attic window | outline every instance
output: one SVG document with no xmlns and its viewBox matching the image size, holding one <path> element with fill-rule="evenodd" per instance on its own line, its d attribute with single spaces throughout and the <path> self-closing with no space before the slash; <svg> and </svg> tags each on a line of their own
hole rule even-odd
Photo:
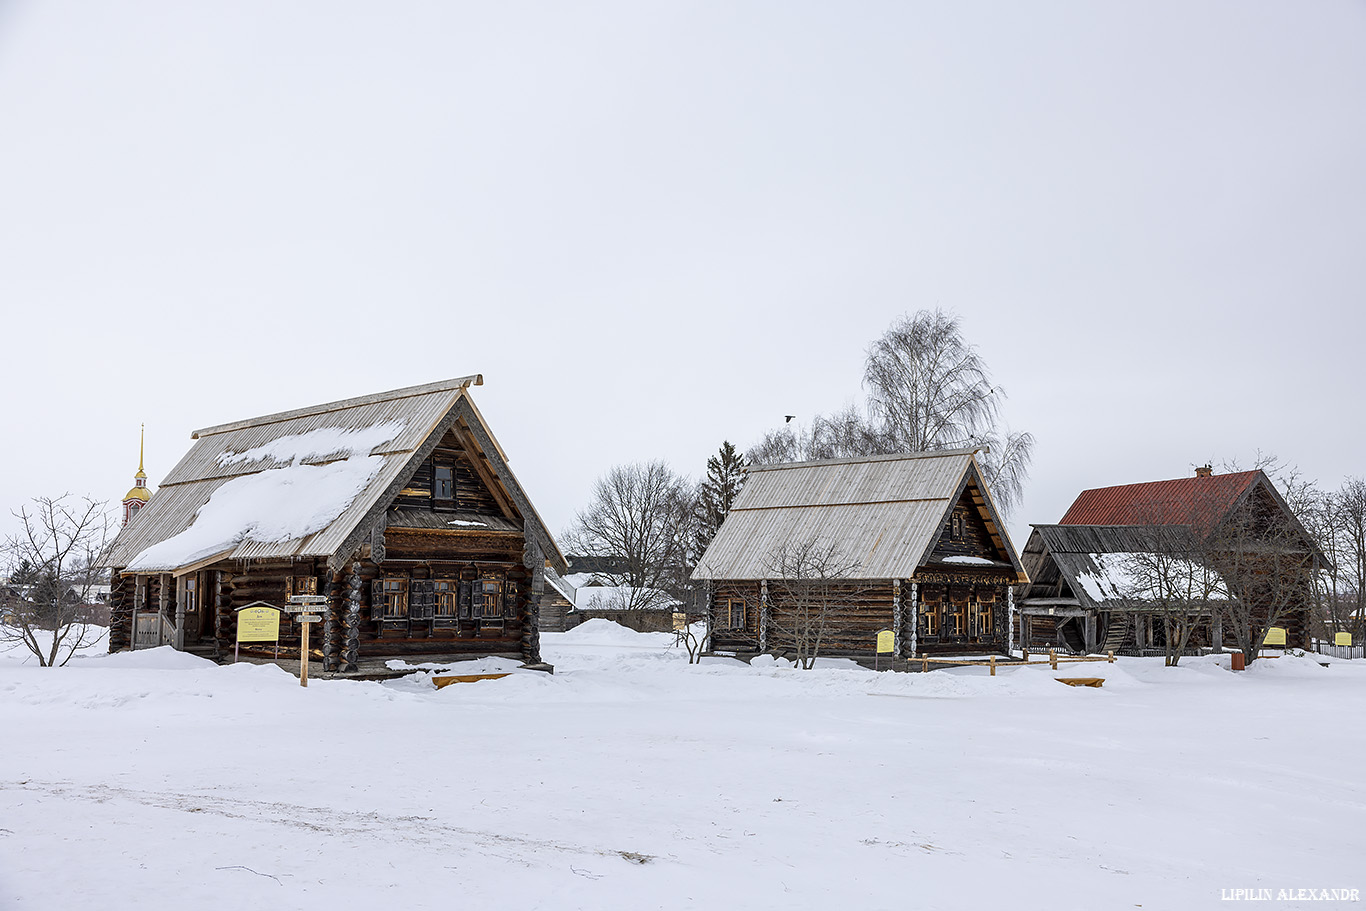
<svg viewBox="0 0 1366 911">
<path fill-rule="evenodd" d="M 964 524 L 961 516 L 955 515 L 951 518 L 950 529 L 951 539 L 955 541 L 962 541 L 964 534 Z"/>
<path fill-rule="evenodd" d="M 433 495 L 434 505 L 439 506 L 453 507 L 456 495 L 455 490 L 455 468 L 453 462 L 445 461 L 439 461 L 434 464 L 433 479 Z"/>
</svg>

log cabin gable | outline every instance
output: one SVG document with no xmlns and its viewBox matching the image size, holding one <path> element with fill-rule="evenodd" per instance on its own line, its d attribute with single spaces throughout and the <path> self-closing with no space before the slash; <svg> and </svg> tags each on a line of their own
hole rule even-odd
<svg viewBox="0 0 1366 911">
<path fill-rule="evenodd" d="M 952 500 L 952 505 L 942 518 L 938 534 L 920 564 L 943 562 L 948 557 L 976 557 L 990 560 L 1013 567 L 1021 581 L 1027 578 L 1019 559 L 1008 544 L 993 505 L 983 492 L 984 486 L 974 462 L 965 473 Z"/>
<path fill-rule="evenodd" d="M 392 506 L 440 512 L 456 512 L 503 517 L 517 521 L 522 519 L 505 499 L 495 495 L 484 460 L 479 455 L 470 453 L 453 427 L 443 435 L 432 453 L 417 466 L 406 486 L 399 493 Z"/>
<path fill-rule="evenodd" d="M 433 466 L 433 456 L 442 451 L 464 456 L 470 479 L 477 479 L 480 493 L 487 493 L 498 510 L 487 514 L 498 515 L 522 527 L 526 536 L 534 539 L 542 553 L 555 555 L 558 570 L 567 571 L 552 538 L 509 469 L 499 448 L 484 427 L 483 420 L 468 398 L 462 394 L 420 446 L 412 454 L 406 467 L 375 503 L 328 561 L 329 570 L 337 572 L 358 553 L 363 545 L 383 535 L 389 509 L 402 505 L 399 501 L 406 491 L 418 491 L 418 473 Z"/>
</svg>

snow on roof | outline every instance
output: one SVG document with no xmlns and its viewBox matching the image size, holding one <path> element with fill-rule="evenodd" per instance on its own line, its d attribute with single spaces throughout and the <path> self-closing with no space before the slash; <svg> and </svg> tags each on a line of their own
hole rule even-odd
<svg viewBox="0 0 1366 911">
<path fill-rule="evenodd" d="M 341 515 L 385 464 L 385 456 L 356 456 L 322 465 L 296 464 L 233 478 L 216 489 L 185 530 L 142 551 L 129 562 L 126 571 L 146 571 L 187 566 L 230 551 L 246 541 L 273 543 L 303 538 L 326 527 Z M 387 441 L 392 433 L 373 445 Z"/>
<path fill-rule="evenodd" d="M 361 428 L 323 427 L 299 434 L 286 435 L 239 453 L 225 451 L 217 456 L 217 463 L 224 466 L 270 458 L 280 462 L 296 464 L 304 460 L 321 459 L 329 455 L 341 458 L 350 458 L 369 454 L 377 447 L 399 436 L 406 427 L 406 421 L 396 420 Z"/>
<path fill-rule="evenodd" d="M 1198 562 L 1166 554 L 1125 552 L 1085 554 L 1091 565 L 1076 572 L 1075 579 L 1095 604 L 1118 601 L 1153 603 L 1179 603 L 1228 600 L 1227 584 L 1218 573 Z"/>
<path fill-rule="evenodd" d="M 521 513 L 515 520 L 488 517 L 489 528 L 499 531 L 531 529 L 548 559 L 563 568 L 563 556 L 518 482 L 467 390 L 482 379 L 475 375 L 257 417 L 195 431 L 191 448 L 168 474 L 146 506 L 119 533 L 105 564 L 129 572 L 175 572 L 220 556 L 234 560 L 310 557 L 345 558 L 341 550 L 353 546 L 363 523 L 384 519 L 385 494 L 398 488 L 417 454 L 433 434 L 464 426 Z M 476 518 L 456 515 L 445 518 L 468 521 Z"/>
</svg>

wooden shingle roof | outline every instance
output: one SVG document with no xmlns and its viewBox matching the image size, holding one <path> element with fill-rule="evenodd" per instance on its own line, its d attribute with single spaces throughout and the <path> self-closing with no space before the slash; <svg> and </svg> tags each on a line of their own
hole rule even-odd
<svg viewBox="0 0 1366 911">
<path fill-rule="evenodd" d="M 844 557 L 857 562 L 856 576 L 869 579 L 910 578 L 927 559 L 965 485 L 974 484 L 981 493 L 981 510 L 1000 552 L 1023 581 L 1024 573 L 984 483 L 972 449 L 816 461 L 752 467 L 745 486 L 693 574 L 694 579 L 760 580 L 774 577 L 773 557 L 782 547 L 814 539 L 837 544 Z"/>
<path fill-rule="evenodd" d="M 221 424 L 193 432 L 194 445 L 161 483 L 155 495 L 121 531 L 106 562 L 116 568 L 135 566 L 139 572 L 176 572 L 210 560 L 242 560 L 287 557 L 326 557 L 333 561 L 346 560 L 367 531 L 384 523 L 386 507 L 445 432 L 454 429 L 466 435 L 477 456 L 487 460 L 504 499 L 520 514 L 509 517 L 536 539 L 547 558 L 563 568 L 563 557 L 511 471 L 505 455 L 469 396 L 469 386 L 483 384 L 479 374 Z M 281 540 L 278 535 L 248 531 L 211 553 L 166 543 L 189 532 L 212 499 L 217 510 L 230 509 L 255 480 L 269 481 L 291 470 L 310 479 L 320 478 L 320 470 L 357 458 L 365 460 L 366 473 L 356 475 L 359 491 L 325 506 L 341 504 L 335 515 L 321 514 L 307 533 Z M 321 441 L 310 448 L 298 441 Z"/>
</svg>

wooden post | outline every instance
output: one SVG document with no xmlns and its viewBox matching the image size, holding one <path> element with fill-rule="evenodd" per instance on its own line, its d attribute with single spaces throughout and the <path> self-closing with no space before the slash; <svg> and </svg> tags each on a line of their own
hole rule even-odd
<svg viewBox="0 0 1366 911">
<path fill-rule="evenodd" d="M 1023 659 L 1027 664 L 1029 660 L 1029 650 L 1027 647 L 1022 650 Z"/>
<path fill-rule="evenodd" d="M 900 580 L 893 580 L 892 615 L 893 622 L 892 627 L 894 639 L 894 650 L 891 657 L 894 663 L 901 644 L 901 605 Z"/>
<path fill-rule="evenodd" d="M 922 654 L 922 672 L 928 672 L 928 659 L 926 654 Z"/>
<path fill-rule="evenodd" d="M 996 676 L 996 658 L 993 654 L 990 658 L 990 676 Z"/>
<path fill-rule="evenodd" d="M 226 612 L 231 609 L 225 596 L 222 571 L 214 571 L 213 601 L 215 610 L 214 623 L 215 655 L 221 650 L 222 643 L 227 637 L 227 619 Z"/>
<path fill-rule="evenodd" d="M 343 589 L 342 580 L 342 572 L 331 573 L 329 584 L 325 590 L 330 602 L 322 607 L 325 611 L 322 630 L 323 640 L 323 665 L 325 671 L 334 672 L 339 669 L 338 647 L 339 643 L 339 626 L 336 620 L 342 609 L 341 593 Z"/>
<path fill-rule="evenodd" d="M 1049 649 L 1049 656 L 1051 669 L 1056 671 L 1058 666 L 1056 651 L 1056 649 Z"/>
<path fill-rule="evenodd" d="M 361 590 L 362 584 L 361 574 L 362 564 L 355 560 L 351 565 L 344 623 L 344 642 L 340 658 L 340 669 L 344 672 L 352 672 L 358 669 L 358 658 Z"/>
<path fill-rule="evenodd" d="M 909 625 L 910 629 L 909 642 L 909 652 L 913 656 L 918 648 L 918 628 L 919 622 L 918 599 L 918 583 L 911 582 L 911 596 Z"/>
<path fill-rule="evenodd" d="M 1007 654 L 1013 658 L 1016 610 L 1013 593 L 1013 586 L 1007 586 L 1008 628 L 1008 633 Z"/>
<path fill-rule="evenodd" d="M 521 646 L 523 661 L 529 664 L 539 664 L 542 660 L 540 650 L 540 605 L 544 590 L 545 555 L 533 533 L 531 521 L 526 519 L 524 525 L 523 565 L 528 571 L 528 590 L 525 594 L 524 607 L 519 608 L 522 625 Z"/>
<path fill-rule="evenodd" d="M 1115 659 L 1113 651 L 1107 652 L 1108 659 L 1108 663 L 1114 663 Z"/>
<path fill-rule="evenodd" d="M 762 653 L 767 651 L 767 639 L 769 620 L 769 597 L 767 580 L 761 580 L 760 587 L 760 596 L 759 615 L 757 620 L 758 634 L 758 650 Z"/>
<path fill-rule="evenodd" d="M 300 682 L 302 687 L 307 687 L 308 670 L 309 662 L 309 630 L 312 623 L 306 622 L 301 622 L 301 653 Z"/>
</svg>

